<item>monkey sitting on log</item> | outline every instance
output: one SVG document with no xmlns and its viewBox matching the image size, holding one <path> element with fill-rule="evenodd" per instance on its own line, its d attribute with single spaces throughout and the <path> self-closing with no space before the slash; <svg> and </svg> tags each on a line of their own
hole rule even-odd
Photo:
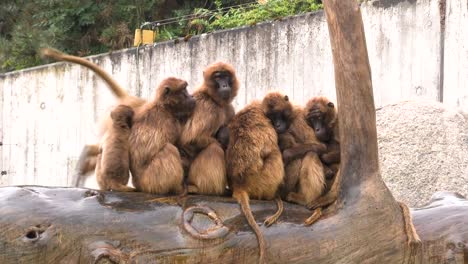
<svg viewBox="0 0 468 264">
<path fill-rule="evenodd" d="M 129 138 L 130 150 L 130 170 L 132 174 L 132 180 L 133 184 L 138 191 L 159 194 L 182 194 L 184 190 L 183 183 L 183 169 L 180 154 L 175 145 L 179 138 L 182 128 L 182 124 L 192 113 L 195 107 L 195 99 L 187 92 L 187 82 L 183 80 L 171 77 L 162 81 L 157 88 L 154 101 L 145 104 L 137 110 L 133 119 L 133 124 Z"/>
<path fill-rule="evenodd" d="M 291 117 L 291 124 L 288 130 L 283 133 L 279 134 L 279 146 L 283 153 L 283 160 L 285 168 L 285 176 L 284 183 L 281 189 L 282 197 L 287 201 L 303 205 L 306 205 L 315 200 L 324 193 L 326 184 L 323 165 L 318 156 L 326 151 L 326 146 L 318 141 L 313 130 L 306 123 L 304 112 L 300 107 L 293 107 Z M 305 220 L 305 224 L 309 225 L 315 222 L 322 215 L 319 208 L 309 218 Z"/>
<path fill-rule="evenodd" d="M 97 65 L 86 59 L 79 57 L 62 53 L 63 52 L 48 48 L 43 48 L 40 52 L 43 57 L 53 58 L 58 61 L 65 61 L 81 65 L 91 70 L 101 77 L 108 86 L 113 94 L 118 98 L 118 105 L 126 105 L 131 107 L 135 111 L 144 104 L 146 103 L 146 100 L 138 97 L 129 95 L 124 88 L 119 85 L 110 75 Z M 95 170 L 97 156 L 100 152 L 99 144 L 89 145 L 85 146 L 80 156 L 77 166 L 77 178 L 74 184 L 77 187 L 82 185 L 87 175 Z M 99 126 L 98 142 L 105 135 L 108 130 L 112 128 L 112 121 L 108 112 L 100 118 Z"/>
<path fill-rule="evenodd" d="M 341 175 L 339 171 L 340 159 L 340 151 L 338 117 L 337 111 L 333 103 L 329 101 L 326 97 L 320 96 L 311 99 L 306 105 L 306 119 L 309 126 L 313 128 L 316 136 L 319 140 L 327 145 L 327 152 L 320 156 L 322 162 L 328 166 L 335 178 L 332 182 L 328 182 L 329 189 L 327 193 L 318 199 L 308 204 L 307 207 L 311 209 L 316 209 L 327 206 L 336 201 L 338 195 L 341 178 Z M 408 244 L 413 245 L 420 244 L 420 239 L 415 229 L 411 219 L 411 215 L 408 206 L 402 202 L 398 202 L 404 219 L 405 227 L 405 232 L 408 238 Z"/>
<path fill-rule="evenodd" d="M 103 138 L 102 143 L 100 147 L 101 151 L 98 155 L 95 171 L 97 182 L 101 190 L 112 191 L 119 191 L 126 192 L 135 191 L 135 189 L 128 186 L 127 185 L 129 178 L 129 145 L 128 140 L 132 123 L 134 112 L 131 107 L 124 105 L 119 105 L 110 114 L 113 122 L 111 126 L 107 131 Z"/>
<path fill-rule="evenodd" d="M 184 125 L 180 140 L 180 147 L 185 159 L 185 164 L 188 175 L 187 180 L 188 185 L 187 189 L 189 193 L 221 195 L 225 193 L 227 184 L 225 162 L 225 155 L 223 147 L 227 145 L 229 135 L 227 129 L 227 125 L 234 115 L 234 108 L 232 102 L 237 94 L 239 85 L 234 68 L 229 64 L 222 62 L 217 62 L 208 66 L 203 73 L 203 83 L 193 94 L 196 101 L 194 112 Z"/>
<path fill-rule="evenodd" d="M 319 156 L 321 160 L 326 166 L 327 170 L 327 187 L 329 190 L 321 197 L 308 204 L 308 207 L 312 209 L 323 207 L 332 203 L 336 200 L 338 193 L 339 174 L 340 152 L 339 135 L 338 118 L 337 111 L 333 103 L 324 96 L 319 96 L 311 99 L 306 103 L 305 118 L 307 123 L 313 130 L 317 139 L 327 145 L 327 151 Z"/>
<path fill-rule="evenodd" d="M 292 107 L 287 96 L 276 92 L 269 92 L 261 102 L 255 101 L 251 103 L 234 116 L 229 125 L 229 142 L 226 153 L 226 163 L 228 179 L 234 197 L 240 205 L 241 209 L 258 240 L 259 248 L 259 263 L 265 263 L 265 240 L 251 212 L 249 199 L 276 200 L 279 210 L 265 221 L 266 227 L 275 222 L 282 212 L 283 206 L 278 196 L 279 189 L 284 177 L 284 170 L 282 156 L 278 144 L 278 133 L 284 133 L 288 128 L 291 121 Z"/>
<path fill-rule="evenodd" d="M 307 113 L 306 120 L 315 133 L 317 139 L 326 144 L 327 148 L 327 152 L 321 155 L 320 157 L 323 163 L 327 165 L 329 169 L 327 172 L 327 179 L 333 178 L 339 168 L 340 158 L 339 130 L 338 123 L 338 116 L 336 108 L 333 103 L 325 97 L 319 96 L 311 99 L 306 105 Z"/>
</svg>

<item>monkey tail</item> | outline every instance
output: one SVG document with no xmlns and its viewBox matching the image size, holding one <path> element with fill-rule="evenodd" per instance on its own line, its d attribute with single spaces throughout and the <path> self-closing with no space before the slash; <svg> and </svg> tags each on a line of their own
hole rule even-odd
<svg viewBox="0 0 468 264">
<path fill-rule="evenodd" d="M 237 200 L 240 205 L 242 211 L 246 218 L 248 223 L 253 230 L 256 236 L 258 241 L 259 251 L 259 262 L 257 263 L 264 264 L 265 262 L 265 257 L 266 245 L 264 237 L 259 227 L 256 222 L 251 210 L 250 205 L 249 196 L 245 191 L 241 190 L 234 190 L 233 197 Z"/>
<path fill-rule="evenodd" d="M 75 56 L 65 54 L 57 50 L 49 48 L 43 48 L 39 51 L 42 57 L 50 58 L 54 59 L 58 61 L 65 61 L 78 64 L 83 66 L 93 71 L 105 81 L 111 90 L 114 95 L 121 99 L 126 98 L 128 95 L 126 91 L 106 72 L 98 66 L 92 62 L 83 58 Z"/>
</svg>

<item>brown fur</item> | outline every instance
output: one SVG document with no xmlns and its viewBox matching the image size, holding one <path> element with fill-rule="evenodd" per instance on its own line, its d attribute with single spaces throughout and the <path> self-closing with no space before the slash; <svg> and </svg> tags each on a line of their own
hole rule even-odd
<svg viewBox="0 0 468 264">
<path fill-rule="evenodd" d="M 86 59 L 62 53 L 53 49 L 45 48 L 41 50 L 41 55 L 44 57 L 52 58 L 59 61 L 65 61 L 81 65 L 91 70 L 104 80 L 109 87 L 112 93 L 117 97 L 119 105 L 126 105 L 131 107 L 135 111 L 144 104 L 147 102 L 144 99 L 129 95 L 111 76 L 97 65 Z M 80 156 L 77 167 L 78 177 L 75 185 L 78 186 L 83 183 L 86 175 L 95 170 L 96 158 L 99 152 L 99 144 L 89 145 L 85 146 Z M 112 128 L 112 121 L 108 112 L 100 118 L 99 127 L 98 142 L 105 135 L 108 130 Z"/>
<path fill-rule="evenodd" d="M 274 122 L 268 117 L 276 110 L 282 110 L 287 109 L 287 105 L 291 107 L 286 97 L 278 93 L 270 93 L 260 102 L 254 102 L 248 105 L 235 116 L 229 125 L 230 137 L 226 155 L 227 169 L 230 186 L 233 190 L 233 196 L 237 199 L 248 222 L 254 231 L 258 239 L 260 256 L 260 263 L 265 262 L 265 243 L 264 238 L 251 212 L 249 202 L 249 198 L 266 200 L 271 200 L 277 197 L 277 194 L 284 177 L 284 168 L 280 150 L 277 143 L 278 141 L 277 133 L 274 127 Z"/>
<path fill-rule="evenodd" d="M 304 156 L 292 160 L 285 164 L 285 181 L 282 190 L 283 196 L 288 201 L 304 205 L 308 204 L 319 197 L 325 191 L 325 178 L 323 166 L 317 153 L 313 151 L 309 151 Z M 316 145 L 316 150 L 320 153 L 325 151 L 326 147 L 317 140 L 313 130 L 307 124 L 305 120 L 304 111 L 297 107 L 293 109 L 292 121 L 290 127 L 285 133 L 279 135 L 279 141 L 280 149 L 284 152 L 291 148 L 307 145 Z"/>
<path fill-rule="evenodd" d="M 182 150 L 186 157 L 185 163 L 188 171 L 188 192 L 192 193 L 220 195 L 224 193 L 227 184 L 224 151 L 221 144 L 217 140 L 216 136 L 218 131 L 227 125 L 234 115 L 234 109 L 231 103 L 237 94 L 239 86 L 234 69 L 231 65 L 221 62 L 210 64 L 204 71 L 204 80 L 202 84 L 193 94 L 196 101 L 196 106 L 193 115 L 188 120 L 183 128 L 180 143 Z M 228 98 L 223 98 L 219 93 L 218 84 L 214 79 L 214 74 L 220 72 L 230 76 L 231 82 L 230 87 L 231 91 Z M 219 134 L 226 134 L 224 131 Z"/>
<path fill-rule="evenodd" d="M 332 171 L 328 173 L 328 184 L 329 191 L 324 195 L 318 199 L 308 204 L 308 208 L 316 208 L 326 206 L 334 202 L 338 195 L 338 189 L 340 181 L 339 165 L 340 161 L 340 148 L 339 139 L 338 116 L 335 105 L 325 97 L 321 96 L 312 98 L 306 105 L 306 120 L 309 126 L 313 128 L 317 138 L 327 146 L 327 152 L 320 156 L 321 161 Z M 317 125 L 321 128 L 319 130 Z"/>
<path fill-rule="evenodd" d="M 144 104 L 136 113 L 134 119 L 134 123 L 129 137 L 130 149 L 130 168 L 133 178 L 132 177 L 133 184 L 138 191 L 160 194 L 166 194 L 170 193 L 181 194 L 183 191 L 183 172 L 182 163 L 179 152 L 175 145 L 179 138 L 181 131 L 181 124 L 187 117 L 191 115 L 195 106 L 195 100 L 187 92 L 187 82 L 176 78 L 171 77 L 163 80 L 157 89 L 155 101 Z"/>
<path fill-rule="evenodd" d="M 103 137 L 101 148 L 102 152 L 97 157 L 96 171 L 95 172 L 98 184 L 101 190 L 123 191 L 126 192 L 135 190 L 127 185 L 129 178 L 129 145 L 128 140 L 132 123 L 134 112 L 129 106 L 119 105 L 111 113 L 111 117 L 113 122 L 112 126 Z"/>
</svg>

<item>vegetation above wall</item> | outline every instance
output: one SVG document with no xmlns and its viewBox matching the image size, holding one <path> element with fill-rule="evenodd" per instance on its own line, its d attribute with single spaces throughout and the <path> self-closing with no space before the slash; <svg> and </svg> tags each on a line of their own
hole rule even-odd
<svg viewBox="0 0 468 264">
<path fill-rule="evenodd" d="M 17 70 L 42 64 L 43 62 L 37 53 L 38 48 L 46 46 L 54 47 L 68 53 L 80 56 L 86 56 L 130 47 L 133 43 L 134 31 L 147 21 L 158 21 L 150 24 L 157 33 L 156 41 L 161 41 L 223 29 L 227 29 L 247 25 L 254 25 L 259 22 L 277 19 L 284 17 L 316 10 L 322 8 L 319 0 L 273 0 L 265 1 L 243 0 L 197 0 L 193 1 L 177 0 L 135 0 L 131 1 L 119 0 L 115 1 L 107 0 L 94 1 L 90 0 L 77 1 L 69 0 L 54 1 L 46 0 L 12 0 L 8 3 L 0 5 L 0 72 Z M 262 5 L 257 2 L 267 2 Z"/>
</svg>

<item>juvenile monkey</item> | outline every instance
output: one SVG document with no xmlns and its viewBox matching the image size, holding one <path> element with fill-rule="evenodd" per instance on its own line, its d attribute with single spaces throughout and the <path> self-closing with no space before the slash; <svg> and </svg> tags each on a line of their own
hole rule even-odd
<svg viewBox="0 0 468 264">
<path fill-rule="evenodd" d="M 306 105 L 306 119 L 309 126 L 313 128 L 316 136 L 319 140 L 327 145 L 327 152 L 321 155 L 320 157 L 323 163 L 327 165 L 331 170 L 331 174 L 336 178 L 332 181 L 330 189 L 325 195 L 307 205 L 312 209 L 320 208 L 328 205 L 337 200 L 341 176 L 339 169 L 340 157 L 340 146 L 339 137 L 338 116 L 337 111 L 333 103 L 329 101 L 326 97 L 314 97 Z M 405 228 L 405 232 L 407 235 L 408 243 L 413 251 L 415 247 L 420 246 L 421 241 L 416 231 L 411 219 L 411 215 L 406 204 L 402 202 L 398 202 L 399 205 L 402 212 Z"/>
<path fill-rule="evenodd" d="M 278 140 L 277 133 L 284 133 L 289 128 L 292 109 L 288 97 L 276 92 L 271 92 L 265 96 L 262 102 L 254 101 L 234 116 L 229 125 L 229 142 L 226 153 L 226 161 L 228 180 L 234 196 L 240 205 L 241 209 L 258 240 L 259 248 L 259 263 L 265 263 L 265 241 L 251 211 L 249 199 L 277 200 L 279 211 L 265 221 L 265 225 L 269 226 L 278 218 L 282 211 L 281 199 L 277 198 L 278 192 L 284 177 L 284 170 L 281 152 L 278 146 Z"/>
<path fill-rule="evenodd" d="M 132 181 L 135 188 L 139 191 L 158 194 L 166 194 L 171 193 L 178 194 L 182 194 L 184 190 L 183 185 L 183 171 L 181 158 L 178 150 L 175 145 L 178 140 L 182 129 L 181 125 L 192 113 L 195 106 L 195 101 L 192 96 L 188 94 L 186 81 L 171 77 L 164 80 L 159 84 L 154 101 L 145 104 L 137 110 L 133 119 L 133 124 L 129 138 L 130 150 L 130 170 L 132 174 Z"/>
<path fill-rule="evenodd" d="M 48 48 L 43 48 L 40 52 L 42 56 L 54 59 L 58 61 L 65 61 L 81 65 L 91 70 L 104 80 L 104 81 L 109 87 L 112 93 L 117 97 L 119 105 L 125 105 L 129 106 L 134 110 L 135 110 L 147 102 L 141 98 L 129 95 L 124 88 L 119 85 L 111 76 L 97 65 L 86 59 L 72 55 L 68 55 L 56 50 Z M 86 145 L 83 150 L 80 156 L 77 167 L 78 173 L 78 178 L 75 186 L 83 185 L 86 175 L 95 170 L 97 156 L 100 152 L 99 143 L 92 145 Z M 112 127 L 112 121 L 108 112 L 100 118 L 99 127 L 98 141 L 101 141 L 102 136 Z"/>
<path fill-rule="evenodd" d="M 131 107 L 123 105 L 119 105 L 112 111 L 110 115 L 113 121 L 112 126 L 106 133 L 103 138 L 101 146 L 101 152 L 97 157 L 96 170 L 95 172 L 98 184 L 101 190 L 130 192 L 135 190 L 127 185 L 129 178 L 129 145 L 128 140 L 132 123 L 134 112 Z"/>
<path fill-rule="evenodd" d="M 328 173 L 328 178 L 331 179 L 328 185 L 330 185 L 330 190 L 321 197 L 310 203 L 309 203 L 308 207 L 313 209 L 326 206 L 332 203 L 337 199 L 340 174 L 338 172 L 340 160 L 340 153 L 339 132 L 337 111 L 333 103 L 323 96 L 315 97 L 308 101 L 306 105 L 306 120 L 308 124 L 314 131 L 316 138 L 327 146 L 327 151 L 320 156 L 321 161 L 332 171 Z"/>
<path fill-rule="evenodd" d="M 327 152 L 321 155 L 322 162 L 329 166 L 333 173 L 336 174 L 340 161 L 340 150 L 339 137 L 338 118 L 337 111 L 333 103 L 325 97 L 321 96 L 313 98 L 306 104 L 307 114 L 306 118 L 309 126 L 313 128 L 316 136 L 319 140 L 327 145 Z"/>
<path fill-rule="evenodd" d="M 306 205 L 315 200 L 324 193 L 326 184 L 323 165 L 318 155 L 326 152 L 326 146 L 318 141 L 315 136 L 314 131 L 307 125 L 303 110 L 298 107 L 294 107 L 291 117 L 291 124 L 288 130 L 279 135 L 279 144 L 280 148 L 283 152 L 283 161 L 285 164 L 285 176 L 284 183 L 282 187 L 282 195 L 287 201 L 303 205 Z M 309 225 L 318 219 L 321 212 L 314 212 L 313 217 L 307 219 L 304 224 Z"/>
<path fill-rule="evenodd" d="M 228 136 L 227 125 L 234 115 L 234 109 L 232 102 L 238 92 L 239 84 L 233 67 L 227 63 L 221 62 L 217 62 L 208 66 L 203 73 L 203 82 L 199 88 L 193 93 L 196 103 L 195 109 L 193 115 L 188 119 L 183 128 L 180 142 L 181 150 L 184 154 L 186 170 L 188 171 L 188 192 L 191 193 L 220 195 L 224 193 L 227 184 L 225 162 L 225 155 L 223 147 L 227 146 Z"/>
</svg>

